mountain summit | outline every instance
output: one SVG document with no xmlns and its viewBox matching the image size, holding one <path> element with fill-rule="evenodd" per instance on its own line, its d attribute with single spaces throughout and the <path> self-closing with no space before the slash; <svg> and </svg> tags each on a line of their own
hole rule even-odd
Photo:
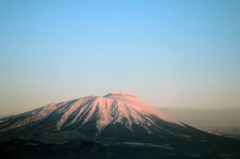
<svg viewBox="0 0 240 159">
<path fill-rule="evenodd" d="M 119 143 L 134 142 L 145 144 L 149 143 L 154 144 L 175 144 L 182 145 L 179 143 L 190 144 L 216 143 L 222 140 L 228 142 L 224 138 L 209 134 L 191 127 L 172 118 L 160 112 L 131 94 L 119 91 L 121 92 L 116 92 L 110 93 L 102 97 L 93 95 L 58 103 L 52 103 L 46 106 L 21 114 L 0 119 L 0 142 L 9 141 L 15 139 L 19 139 L 32 140 L 44 142 L 57 142 L 80 141 L 84 140 L 91 141 L 95 141 L 104 143 L 109 142 Z"/>
</svg>

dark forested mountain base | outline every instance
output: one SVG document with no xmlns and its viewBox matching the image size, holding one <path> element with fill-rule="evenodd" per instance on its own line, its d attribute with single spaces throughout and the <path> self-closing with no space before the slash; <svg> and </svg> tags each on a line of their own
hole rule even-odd
<svg viewBox="0 0 240 159">
<path fill-rule="evenodd" d="M 149 148 L 130 147 L 116 146 L 105 146 L 101 144 L 93 142 L 80 141 L 76 141 L 63 144 L 46 144 L 39 142 L 28 140 L 27 141 L 23 140 L 15 140 L 8 142 L 0 143 L 0 158 L 3 159 L 51 159 L 74 159 L 78 158 L 85 159 L 99 159 L 103 158 L 106 159 L 110 158 L 123 159 L 121 158 L 128 159 L 135 159 L 139 158 L 144 159 L 149 159 L 149 158 L 153 159 L 157 158 L 166 159 L 240 159 L 240 152 L 231 152 L 231 154 L 221 153 L 222 152 L 216 153 L 217 152 L 203 154 L 200 152 L 194 155 L 189 153 L 184 153 L 174 150 L 167 150 L 163 148 L 157 148 L 153 149 Z M 197 149 L 197 147 L 192 147 L 192 149 Z"/>
</svg>

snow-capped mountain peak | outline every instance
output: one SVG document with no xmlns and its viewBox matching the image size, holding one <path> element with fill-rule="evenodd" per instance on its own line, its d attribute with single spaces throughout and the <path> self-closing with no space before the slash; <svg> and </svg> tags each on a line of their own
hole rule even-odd
<svg viewBox="0 0 240 159">
<path fill-rule="evenodd" d="M 82 132 L 87 133 L 91 132 L 93 136 L 97 137 L 107 130 L 112 129 L 118 125 L 129 131 L 133 133 L 136 131 L 136 126 L 140 127 L 145 131 L 150 134 L 154 133 L 157 129 L 161 130 L 165 127 L 174 127 L 176 126 L 185 127 L 185 125 L 178 121 L 169 117 L 150 106 L 131 94 L 120 91 L 121 92 L 116 92 L 110 93 L 102 97 L 93 95 L 84 97 L 78 99 L 70 100 L 66 102 L 56 103 L 52 103 L 44 107 L 15 116 L 14 116 L 0 120 L 0 132 L 6 132 L 18 128 L 30 127 L 36 124 L 43 124 L 42 127 L 47 127 L 53 131 L 74 130 L 78 130 Z M 159 122 L 162 123 L 159 126 Z"/>
<path fill-rule="evenodd" d="M 128 97 L 132 97 L 137 98 L 135 96 L 129 93 L 126 93 L 122 91 L 118 91 L 120 92 L 113 92 L 106 95 L 103 97 L 117 96 Z"/>
</svg>

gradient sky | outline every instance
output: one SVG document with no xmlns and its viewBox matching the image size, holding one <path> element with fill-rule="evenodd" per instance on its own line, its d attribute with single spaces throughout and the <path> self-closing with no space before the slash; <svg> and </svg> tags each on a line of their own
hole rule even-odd
<svg viewBox="0 0 240 159">
<path fill-rule="evenodd" d="M 93 94 L 98 96 L 102 96 L 110 92 L 122 91 L 130 93 L 152 106 L 159 107 L 224 108 L 231 107 L 240 107 L 240 0 L 193 0 L 174 1 L 144 0 L 94 1 L 90 0 L 74 1 L 62 1 L 0 0 L 0 116 L 19 113 L 41 107 L 53 102 L 60 102 Z"/>
</svg>

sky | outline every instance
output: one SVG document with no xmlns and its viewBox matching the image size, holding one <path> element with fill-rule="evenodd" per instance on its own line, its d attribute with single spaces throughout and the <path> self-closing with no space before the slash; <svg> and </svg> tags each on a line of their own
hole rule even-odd
<svg viewBox="0 0 240 159">
<path fill-rule="evenodd" d="M 217 108 L 240 107 L 240 0 L 195 0 L 169 1 L 153 0 L 107 0 L 95 1 L 91 0 L 73 1 L 58 1 L 48 0 L 36 1 L 24 0 L 20 1 L 16 0 L 7 1 L 0 0 L 0 116 L 16 114 L 44 106 L 52 102 L 56 103 L 90 95 L 103 96 L 111 92 L 123 91 L 134 95 L 143 101 L 154 107 Z"/>
</svg>

